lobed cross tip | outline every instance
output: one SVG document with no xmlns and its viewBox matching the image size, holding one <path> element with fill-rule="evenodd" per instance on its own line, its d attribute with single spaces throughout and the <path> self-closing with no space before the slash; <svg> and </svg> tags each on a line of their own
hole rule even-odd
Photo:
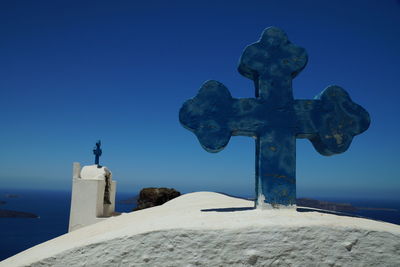
<svg viewBox="0 0 400 267">
<path fill-rule="evenodd" d="M 215 153 L 221 151 L 229 142 L 232 132 L 228 125 L 228 121 L 233 99 L 227 88 L 220 82 L 211 80 L 204 83 L 195 97 L 185 102 L 182 107 L 179 113 L 179 119 L 181 124 L 187 129 L 193 132 L 197 137 L 201 145 L 206 151 Z"/>
<path fill-rule="evenodd" d="M 250 45 L 245 48 L 240 59 L 238 69 L 239 73 L 248 78 L 255 81 L 260 78 L 268 80 L 269 79 L 281 78 L 283 79 L 287 78 L 292 79 L 306 66 L 308 58 L 305 49 L 290 42 L 285 32 L 277 27 L 269 27 L 264 30 L 260 38 L 257 42 Z"/>
<path fill-rule="evenodd" d="M 318 129 L 318 135 L 317 135 L 310 139 L 318 152 L 324 155 L 332 155 L 342 153 L 346 151 L 350 145 L 354 136 L 358 135 L 367 130 L 370 124 L 370 117 L 368 112 L 364 108 L 352 101 L 348 93 L 342 88 L 338 86 L 330 86 L 314 98 L 321 101 L 321 106 L 325 112 L 318 114 L 318 118 L 315 118 L 315 122 Z"/>
</svg>

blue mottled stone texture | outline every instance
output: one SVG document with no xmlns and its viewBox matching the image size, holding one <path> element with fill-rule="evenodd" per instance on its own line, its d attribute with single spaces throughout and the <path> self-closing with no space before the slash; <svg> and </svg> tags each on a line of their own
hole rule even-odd
<svg viewBox="0 0 400 267">
<path fill-rule="evenodd" d="M 240 74 L 254 81 L 255 89 L 255 98 L 247 98 L 237 99 L 232 97 L 228 89 L 220 82 L 211 80 L 204 83 L 195 97 L 185 102 L 180 110 L 179 117 L 181 124 L 196 135 L 203 148 L 209 152 L 219 152 L 227 145 L 231 136 L 247 136 L 255 138 L 256 144 L 256 206 L 276 208 L 295 207 L 296 201 L 296 138 L 308 138 L 319 153 L 327 156 L 341 153 L 347 150 L 354 136 L 363 132 L 369 127 L 370 121 L 369 115 L 365 109 L 353 102 L 347 92 L 339 86 L 329 86 L 312 100 L 294 100 L 292 90 L 292 80 L 307 65 L 307 54 L 305 49 L 291 43 L 283 31 L 275 27 L 269 27 L 263 32 L 259 41 L 246 47 L 240 59 L 238 70 Z"/>
</svg>

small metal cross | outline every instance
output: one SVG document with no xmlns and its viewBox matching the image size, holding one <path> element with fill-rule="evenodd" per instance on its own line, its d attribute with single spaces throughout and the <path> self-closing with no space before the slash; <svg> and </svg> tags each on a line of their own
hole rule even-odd
<svg viewBox="0 0 400 267">
<path fill-rule="evenodd" d="M 101 166 L 99 164 L 99 159 L 102 154 L 102 151 L 100 147 L 101 146 L 101 142 L 99 139 L 97 143 L 96 142 L 96 146 L 93 150 L 93 152 L 95 156 L 95 163 L 99 169 Z"/>
<path fill-rule="evenodd" d="M 195 133 L 204 149 L 210 152 L 217 152 L 223 149 L 228 143 L 231 136 L 248 136 L 256 139 L 256 180 L 255 184 L 256 194 L 256 206 L 275 208 L 295 207 L 296 201 L 296 138 L 308 138 L 320 154 L 328 156 L 346 151 L 355 135 L 360 134 L 368 128 L 370 123 L 369 114 L 363 108 L 352 101 L 346 91 L 338 86 L 329 86 L 312 100 L 294 100 L 292 90 L 292 80 L 305 66 L 307 62 L 307 55 L 305 49 L 291 43 L 283 31 L 275 27 L 271 27 L 264 30 L 259 41 L 246 47 L 241 57 L 238 70 L 242 75 L 254 81 L 256 98 L 234 99 L 224 85 L 217 81 L 208 81 L 203 84 L 196 97 L 185 102 L 180 110 L 179 117 L 181 124 L 186 128 Z"/>
</svg>

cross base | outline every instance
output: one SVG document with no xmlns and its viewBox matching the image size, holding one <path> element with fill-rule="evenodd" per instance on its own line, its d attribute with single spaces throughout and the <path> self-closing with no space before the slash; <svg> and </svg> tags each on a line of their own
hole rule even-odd
<svg viewBox="0 0 400 267">
<path fill-rule="evenodd" d="M 277 209 L 296 210 L 297 206 L 298 205 L 291 205 L 277 204 L 273 204 L 265 202 L 265 198 L 263 194 L 259 194 L 255 202 L 255 208 L 259 210 L 266 210 Z"/>
</svg>

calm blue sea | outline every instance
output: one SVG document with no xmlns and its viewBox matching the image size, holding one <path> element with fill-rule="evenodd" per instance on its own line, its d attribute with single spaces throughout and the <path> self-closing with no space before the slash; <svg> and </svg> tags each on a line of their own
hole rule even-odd
<svg viewBox="0 0 400 267">
<path fill-rule="evenodd" d="M 6 205 L 0 205 L 0 209 L 7 209 L 34 213 L 40 216 L 40 219 L 20 218 L 0 218 L 0 261 L 18 253 L 33 246 L 61 235 L 67 233 L 69 216 L 70 200 L 70 192 L 42 191 L 38 191 L 4 190 L 0 189 L 0 201 L 6 201 Z M 350 203 L 358 207 L 386 208 L 395 209 L 398 211 L 364 210 L 358 211 L 355 215 L 362 216 L 378 220 L 394 223 L 400 225 L 400 201 L 377 200 L 333 199 L 320 199 L 323 200 L 345 203 Z M 116 205 L 116 210 L 120 212 L 129 212 L 136 206 L 133 204 L 123 204 L 118 201 L 130 198 L 136 195 L 136 192 L 130 194 L 124 193 L 118 193 Z M 18 198 L 7 198 L 5 194 L 17 194 Z"/>
<path fill-rule="evenodd" d="M 6 209 L 19 211 L 30 212 L 39 215 L 40 219 L 22 218 L 0 218 L 0 261 L 18 253 L 33 246 L 61 235 L 67 233 L 68 229 L 71 196 L 71 192 L 55 191 L 0 190 L 0 201 L 6 201 L 6 205 L 0 205 L 0 209 Z M 118 202 L 135 196 L 135 194 L 128 194 L 118 193 L 116 204 L 116 210 L 120 212 L 129 212 L 136 206 L 133 204 L 122 204 Z M 8 198 L 4 196 L 7 194 L 17 194 L 18 198 Z"/>
</svg>

